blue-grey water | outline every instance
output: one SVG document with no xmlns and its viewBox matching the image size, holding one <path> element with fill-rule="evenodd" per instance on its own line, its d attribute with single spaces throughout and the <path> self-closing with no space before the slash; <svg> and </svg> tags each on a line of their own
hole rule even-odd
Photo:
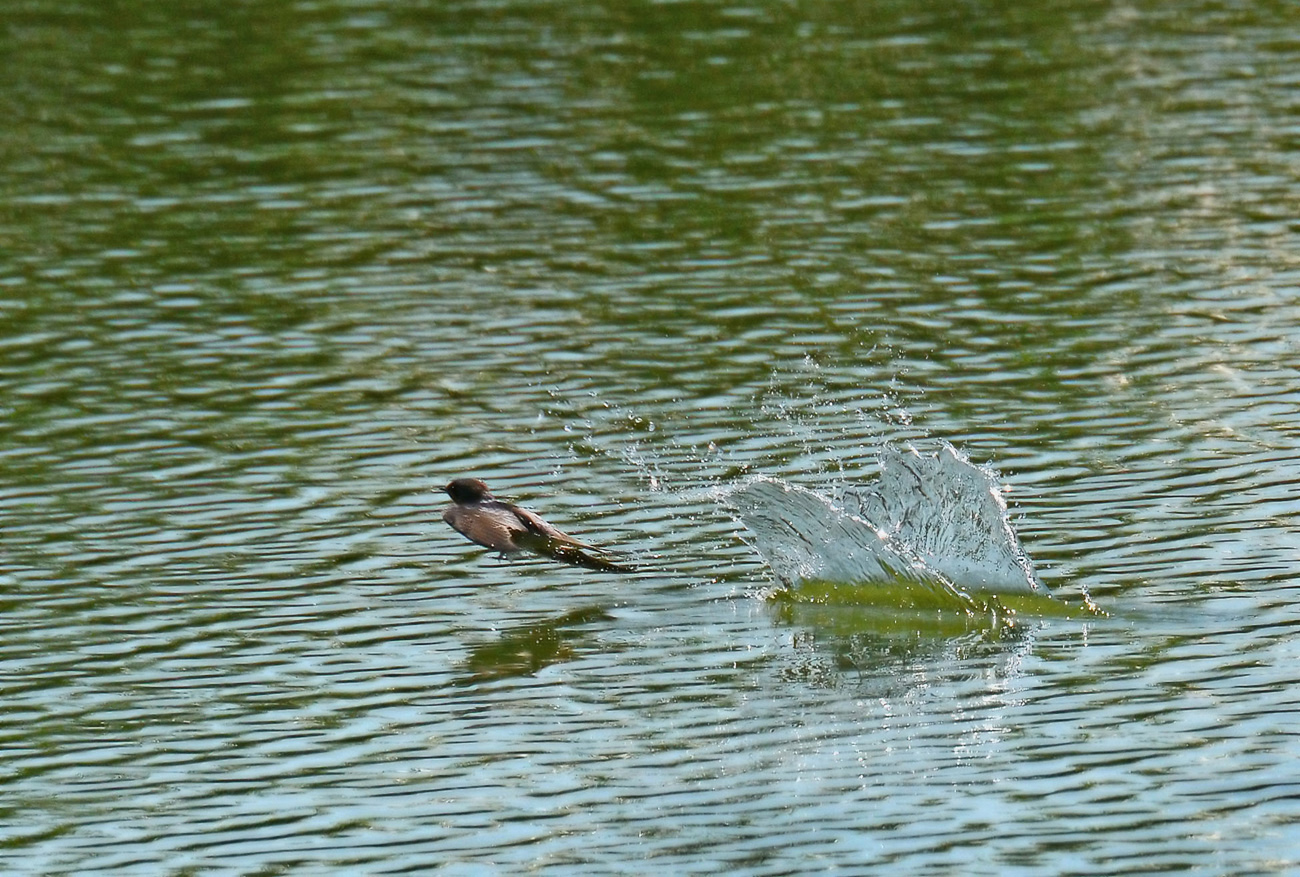
<svg viewBox="0 0 1300 877">
<path fill-rule="evenodd" d="M 1289 3 L 964 3 L 472 2 L 27 0 L 0 9 L 0 607 L 0 842 L 11 873 L 800 873 L 981 874 L 1286 873 L 1300 862 L 1300 606 L 1300 379 L 1300 13 Z M 1066 605 L 1091 595 L 1108 616 L 1022 618 L 1011 630 L 960 614 L 934 617 L 762 599 L 776 581 L 715 495 L 760 474 L 830 496 L 872 479 L 881 445 L 943 440 L 1002 472 L 1012 520 L 1042 582 Z M 582 539 L 630 552 L 644 571 L 620 577 L 483 553 L 441 523 L 442 484 L 473 474 Z"/>
</svg>

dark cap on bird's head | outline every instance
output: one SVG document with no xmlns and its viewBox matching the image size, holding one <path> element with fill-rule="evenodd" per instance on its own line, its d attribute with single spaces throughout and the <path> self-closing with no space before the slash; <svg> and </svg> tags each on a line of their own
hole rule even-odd
<svg viewBox="0 0 1300 877">
<path fill-rule="evenodd" d="M 455 503 L 476 503 L 492 497 L 487 484 L 479 479 L 471 478 L 458 478 L 446 485 L 445 490 Z"/>
</svg>

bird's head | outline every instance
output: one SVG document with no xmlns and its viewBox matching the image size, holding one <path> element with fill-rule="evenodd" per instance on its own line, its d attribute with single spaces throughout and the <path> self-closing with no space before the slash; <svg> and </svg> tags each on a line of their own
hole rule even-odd
<svg viewBox="0 0 1300 877">
<path fill-rule="evenodd" d="M 459 504 L 472 504 L 493 498 L 486 483 L 479 479 L 471 478 L 460 478 L 452 481 L 444 488 L 453 501 Z"/>
</svg>

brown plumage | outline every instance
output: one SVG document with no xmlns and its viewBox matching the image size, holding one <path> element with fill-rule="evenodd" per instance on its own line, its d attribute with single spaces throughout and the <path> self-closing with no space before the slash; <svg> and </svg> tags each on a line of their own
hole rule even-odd
<svg viewBox="0 0 1300 877">
<path fill-rule="evenodd" d="M 444 511 L 443 520 L 469 540 L 506 556 L 527 552 L 594 570 L 630 573 L 631 569 L 604 558 L 602 550 L 580 542 L 547 522 L 533 512 L 495 498 L 482 480 L 470 478 L 459 478 L 450 483 L 444 488 L 454 503 Z"/>
</svg>

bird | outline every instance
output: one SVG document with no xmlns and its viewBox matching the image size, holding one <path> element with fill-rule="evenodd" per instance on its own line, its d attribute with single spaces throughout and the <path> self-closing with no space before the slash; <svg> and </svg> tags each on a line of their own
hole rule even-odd
<svg viewBox="0 0 1300 877">
<path fill-rule="evenodd" d="M 494 497 L 485 482 L 476 478 L 457 478 L 446 485 L 445 490 L 454 503 L 443 512 L 443 520 L 470 541 L 495 551 L 504 557 L 527 552 L 591 570 L 625 573 L 632 571 L 631 567 L 607 559 L 603 550 L 579 541 L 550 524 L 534 513 Z"/>
</svg>

